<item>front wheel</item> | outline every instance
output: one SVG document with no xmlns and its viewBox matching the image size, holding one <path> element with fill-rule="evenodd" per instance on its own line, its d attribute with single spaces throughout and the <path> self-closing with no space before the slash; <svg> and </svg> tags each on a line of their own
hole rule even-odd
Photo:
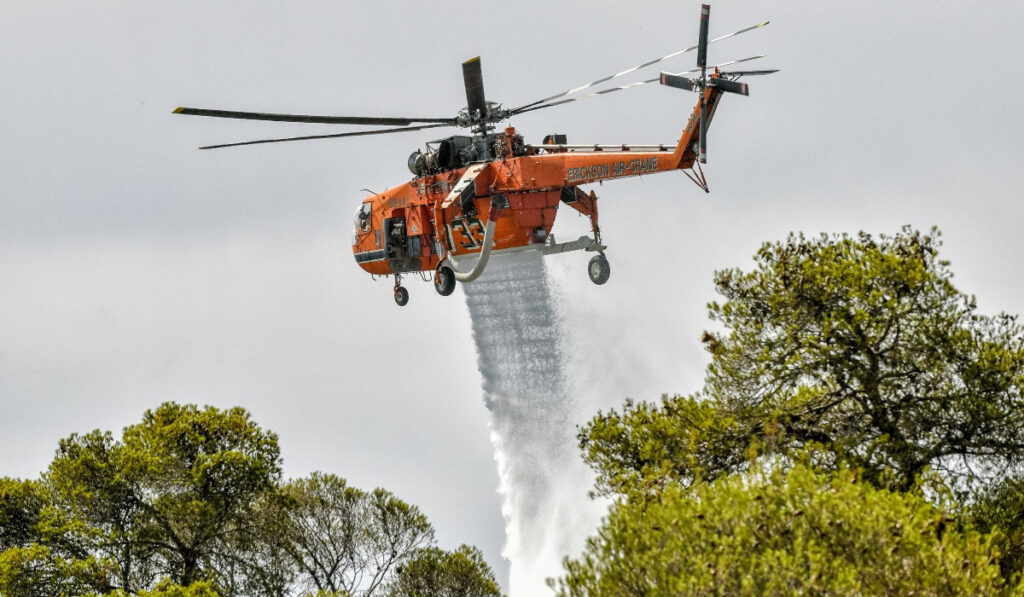
<svg viewBox="0 0 1024 597">
<path fill-rule="evenodd" d="M 594 284 L 601 285 L 608 281 L 610 274 L 610 265 L 604 254 L 598 254 L 591 259 L 588 265 L 588 273 L 591 280 Z"/>
<path fill-rule="evenodd" d="M 434 281 L 435 290 L 442 296 L 449 296 L 454 292 L 456 281 L 453 270 L 445 264 L 436 269 Z"/>
<path fill-rule="evenodd" d="M 398 306 L 404 306 L 408 303 L 409 299 L 409 295 L 407 290 L 403 286 L 399 286 L 395 288 L 394 295 L 394 300 Z"/>
</svg>

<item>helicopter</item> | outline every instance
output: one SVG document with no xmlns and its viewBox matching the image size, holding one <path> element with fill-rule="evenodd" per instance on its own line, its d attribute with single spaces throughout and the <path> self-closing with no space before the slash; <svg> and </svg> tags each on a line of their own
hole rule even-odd
<svg viewBox="0 0 1024 597">
<path fill-rule="evenodd" d="M 389 128 L 200 146 L 200 150 L 278 142 L 410 132 L 443 127 L 468 128 L 469 135 L 454 135 L 426 143 L 426 150 L 412 152 L 407 161 L 412 180 L 364 198 L 355 214 L 352 247 L 356 263 L 373 276 L 394 276 L 393 298 L 399 307 L 408 304 L 410 294 L 402 284 L 403 276 L 418 274 L 429 282 L 431 272 L 436 292 L 443 296 L 452 295 L 457 282 L 471 283 L 484 272 L 491 254 L 535 250 L 546 255 L 581 250 L 593 253 L 586 270 L 594 284 L 605 284 L 611 273 L 598 222 L 598 198 L 593 190 L 586 192 L 579 187 L 608 180 L 681 170 L 706 193 L 709 187 L 701 165 L 707 161 L 707 131 L 723 93 L 749 95 L 748 85 L 737 80 L 743 76 L 772 74 L 778 70 L 723 71 L 723 67 L 764 57 L 758 56 L 708 66 L 707 45 L 768 25 L 768 21 L 708 40 L 710 5 L 702 4 L 697 45 L 540 100 L 509 109 L 485 97 L 480 57 L 462 63 L 467 105 L 452 118 L 410 118 L 297 115 L 178 107 L 173 113 L 209 117 L 308 123 L 385 126 Z M 699 97 L 676 145 L 571 145 L 564 134 L 548 134 L 539 145 L 528 144 L 512 125 L 499 130 L 496 125 L 518 115 L 655 82 L 696 93 Z M 679 73 L 661 72 L 658 77 L 578 95 L 582 91 L 696 49 L 696 69 Z M 589 218 L 591 233 L 561 244 L 550 233 L 561 203 Z"/>
</svg>

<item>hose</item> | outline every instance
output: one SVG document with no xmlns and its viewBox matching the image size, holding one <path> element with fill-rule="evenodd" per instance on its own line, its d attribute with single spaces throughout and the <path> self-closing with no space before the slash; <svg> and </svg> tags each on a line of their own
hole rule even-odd
<svg viewBox="0 0 1024 597">
<path fill-rule="evenodd" d="M 458 282 L 467 283 L 476 280 L 483 272 L 487 264 L 493 246 L 497 219 L 500 214 L 501 209 L 498 204 L 504 203 L 504 196 L 492 197 L 491 207 L 490 209 L 482 247 L 477 262 L 470 271 L 465 273 L 457 271 L 454 266 L 454 263 L 449 256 L 449 265 L 452 269 L 455 278 Z M 500 197 L 500 201 L 496 200 Z"/>
</svg>

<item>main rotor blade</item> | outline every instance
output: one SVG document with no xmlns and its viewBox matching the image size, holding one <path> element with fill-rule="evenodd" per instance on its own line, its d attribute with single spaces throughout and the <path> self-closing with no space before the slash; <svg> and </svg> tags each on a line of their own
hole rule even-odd
<svg viewBox="0 0 1024 597">
<path fill-rule="evenodd" d="M 741 59 L 733 60 L 707 67 L 713 69 L 717 69 L 722 67 L 731 65 L 750 61 L 759 59 L 765 57 L 765 55 L 758 55 L 754 56 Z M 699 69 L 691 71 L 686 72 L 699 72 Z M 686 74 L 685 72 L 683 73 L 677 73 L 680 74 Z"/>
<path fill-rule="evenodd" d="M 481 116 L 486 116 L 486 103 L 484 91 L 480 59 L 479 56 L 466 61 L 462 64 L 467 101 L 467 109 L 470 117 L 477 113 Z"/>
<path fill-rule="evenodd" d="M 699 47 L 695 45 L 659 58 L 654 59 L 615 74 L 604 77 L 587 84 L 558 93 L 549 97 L 520 106 L 511 110 L 511 113 L 521 112 L 538 105 L 547 103 L 625 75 L 658 63 L 695 50 Z M 766 21 L 708 41 L 708 44 L 713 43 L 768 25 L 771 21 Z M 560 105 L 564 101 L 548 105 Z M 653 82 L 659 80 L 656 78 L 646 82 Z"/>
<path fill-rule="evenodd" d="M 413 118 L 326 116 L 282 114 L 219 110 L 179 107 L 172 112 L 177 114 L 223 118 L 270 121 L 329 124 L 400 126 L 405 126 L 415 123 L 434 123 L 455 124 L 456 120 L 452 118 Z"/>
<path fill-rule="evenodd" d="M 601 95 L 661 81 L 661 74 L 660 76 L 616 87 L 601 90 L 585 95 L 572 98 L 568 98 L 553 102 L 540 105 L 528 105 L 509 112 L 509 115 L 516 115 L 541 109 L 551 107 L 582 100 Z M 711 68 L 717 68 L 738 63 L 750 61 L 766 57 L 763 55 L 759 55 L 742 59 L 730 61 L 716 65 Z M 675 76 L 698 73 L 700 69 L 694 69 L 677 73 L 663 73 Z"/>
<path fill-rule="evenodd" d="M 697 53 L 697 66 L 702 69 L 706 67 L 707 47 L 707 42 L 710 6 L 707 4 L 702 4 L 701 9 L 701 18 L 699 32 L 699 37 Z"/>
<path fill-rule="evenodd" d="M 348 137 L 372 135 L 396 133 L 421 130 L 440 127 L 453 126 L 448 124 L 427 124 L 413 127 L 357 131 L 333 134 L 315 135 L 284 138 L 267 139 L 223 144 L 211 145 L 199 147 L 201 150 L 259 144 L 319 139 Z"/>
</svg>

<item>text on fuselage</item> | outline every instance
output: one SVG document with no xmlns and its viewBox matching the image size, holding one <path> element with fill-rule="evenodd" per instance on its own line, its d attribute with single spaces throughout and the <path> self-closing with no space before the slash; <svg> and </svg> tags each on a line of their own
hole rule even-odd
<svg viewBox="0 0 1024 597">
<path fill-rule="evenodd" d="M 567 169 L 566 178 L 569 183 L 596 180 L 612 177 L 635 175 L 657 171 L 658 157 L 620 161 L 610 164 L 601 164 Z"/>
</svg>

